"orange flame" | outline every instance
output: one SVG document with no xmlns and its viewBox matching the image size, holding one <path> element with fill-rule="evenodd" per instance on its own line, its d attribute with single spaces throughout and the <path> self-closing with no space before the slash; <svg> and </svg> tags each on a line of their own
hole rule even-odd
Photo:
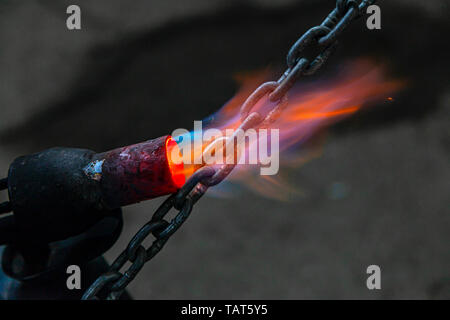
<svg viewBox="0 0 450 320">
<path fill-rule="evenodd" d="M 385 100 L 393 101 L 392 94 L 404 86 L 404 82 L 399 80 L 386 80 L 383 68 L 366 59 L 359 59 L 346 65 L 345 72 L 338 74 L 331 78 L 313 81 L 302 78 L 288 93 L 288 105 L 276 122 L 272 124 L 271 128 L 279 129 L 280 137 L 280 163 L 289 162 L 289 166 L 297 167 L 305 163 L 305 156 L 297 157 L 293 160 L 291 148 L 305 142 L 328 126 L 353 114 L 372 103 Z M 240 125 L 239 110 L 245 100 L 269 75 L 269 71 L 262 71 L 251 74 L 237 75 L 237 79 L 240 83 L 240 88 L 236 95 L 208 120 L 206 128 L 235 129 Z M 258 192 L 274 198 L 281 199 L 279 190 L 288 184 L 279 181 L 281 176 L 262 177 L 258 175 L 255 170 L 249 170 L 250 165 L 238 165 L 234 171 L 239 171 L 239 174 L 232 174 L 227 181 L 240 183 Z M 265 97 L 256 104 L 252 111 L 259 111 L 263 114 L 275 106 Z M 283 171 L 282 164 L 279 171 Z"/>
</svg>

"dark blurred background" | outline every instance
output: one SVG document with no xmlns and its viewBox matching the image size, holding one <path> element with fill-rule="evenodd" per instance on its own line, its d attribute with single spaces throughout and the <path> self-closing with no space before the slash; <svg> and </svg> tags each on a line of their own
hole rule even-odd
<svg viewBox="0 0 450 320">
<path fill-rule="evenodd" d="M 390 76 L 408 80 L 408 87 L 390 103 L 382 103 L 332 128 L 321 156 L 290 174 L 291 178 L 304 193 L 288 202 L 267 199 L 247 190 L 232 198 L 205 197 L 195 208 L 191 217 L 160 254 L 146 266 L 128 289 L 133 297 L 139 299 L 183 298 L 188 299 L 240 299 L 418 298 L 433 299 L 450 298 L 450 165 L 449 111 L 450 107 L 448 22 L 449 4 L 446 0 L 423 1 L 392 0 L 378 2 L 382 10 L 382 30 L 368 31 L 363 20 L 353 23 L 341 38 L 339 49 L 317 76 L 321 76 L 352 57 L 368 56 L 387 62 Z M 6 1 L 0 3 L 0 173 L 5 177 L 9 165 L 15 157 L 55 146 L 82 147 L 102 151 L 171 133 L 175 128 L 191 128 L 194 120 L 202 119 L 220 108 L 238 90 L 232 74 L 271 67 L 282 71 L 287 51 L 294 41 L 309 28 L 320 23 L 335 5 L 333 0 L 273 1 L 188 0 Z M 110 262 L 123 249 L 132 236 L 149 218 L 162 198 L 124 208 L 125 226 L 120 241 L 105 255 Z M 78 3 L 82 12 L 82 31 L 69 31 L 66 27 L 66 7 Z M 366 267 L 373 263 L 382 268 L 382 290 L 369 291 L 366 286 Z"/>
</svg>

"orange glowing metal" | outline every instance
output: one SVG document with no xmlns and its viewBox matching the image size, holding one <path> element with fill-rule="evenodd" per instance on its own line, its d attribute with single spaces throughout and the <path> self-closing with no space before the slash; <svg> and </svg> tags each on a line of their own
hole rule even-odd
<svg viewBox="0 0 450 320">
<path fill-rule="evenodd" d="M 166 140 L 166 155 L 168 163 L 169 168 L 173 182 L 176 187 L 181 188 L 184 184 L 186 179 L 184 166 L 183 162 L 178 162 L 172 161 L 172 155 L 175 154 L 181 154 L 177 144 L 175 140 L 170 136 Z"/>
</svg>

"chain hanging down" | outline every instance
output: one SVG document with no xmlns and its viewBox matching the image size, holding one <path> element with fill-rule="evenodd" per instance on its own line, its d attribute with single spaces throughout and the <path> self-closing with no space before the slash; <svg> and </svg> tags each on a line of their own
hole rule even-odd
<svg viewBox="0 0 450 320">
<path fill-rule="evenodd" d="M 216 185 L 225 179 L 234 168 L 236 164 L 225 164 L 217 169 L 210 166 L 205 166 L 195 172 L 187 181 L 182 188 L 165 200 L 152 216 L 151 220 L 138 231 L 125 249 L 112 264 L 107 272 L 100 276 L 85 292 L 82 299 L 105 299 L 114 300 L 119 298 L 129 283 L 135 278 L 146 262 L 150 260 L 160 251 L 171 236 L 176 232 L 189 216 L 195 203 L 203 196 L 209 187 Z M 267 82 L 258 87 L 243 104 L 240 111 L 241 123 L 238 129 L 246 130 L 252 128 L 267 127 L 277 119 L 287 105 L 287 93 L 301 75 L 311 75 L 318 71 L 336 49 L 338 37 L 350 22 L 361 16 L 368 6 L 376 2 L 373 0 L 337 0 L 336 7 L 321 24 L 310 29 L 294 43 L 287 55 L 287 69 L 277 81 Z M 266 95 L 271 102 L 276 103 L 275 107 L 265 116 L 251 109 Z M 300 55 L 307 47 L 317 47 L 321 52 L 311 60 Z M 155 238 L 151 246 L 147 249 L 141 244 L 151 233 Z M 169 222 L 164 218 L 173 207 L 178 211 L 177 215 Z M 120 271 L 129 260 L 131 265 L 124 273 Z"/>
</svg>

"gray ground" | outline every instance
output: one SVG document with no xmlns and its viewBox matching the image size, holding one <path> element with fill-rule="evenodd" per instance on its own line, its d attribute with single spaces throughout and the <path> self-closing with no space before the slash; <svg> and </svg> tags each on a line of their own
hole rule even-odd
<svg viewBox="0 0 450 320">
<path fill-rule="evenodd" d="M 380 106 L 334 128 L 325 145 L 323 155 L 293 173 L 292 179 L 305 193 L 287 203 L 267 199 L 246 191 L 236 198 L 224 199 L 205 197 L 195 208 L 191 218 L 130 286 L 130 293 L 138 299 L 191 298 L 307 299 L 314 298 L 450 298 L 449 209 L 450 205 L 449 126 L 450 96 L 448 76 L 448 45 L 445 41 L 450 28 L 446 18 L 449 11 L 447 1 L 397 1 L 382 2 L 383 30 L 372 34 L 360 23 L 349 28 L 330 64 L 335 65 L 347 58 L 370 54 L 388 61 L 394 74 L 411 80 L 407 91 L 399 97 L 392 108 Z M 321 20 L 333 5 L 333 1 L 248 1 L 244 3 L 224 0 L 156 1 L 78 1 L 82 8 L 83 30 L 70 33 L 65 27 L 67 1 L 4 1 L 0 7 L 0 106 L 0 170 L 5 176 L 9 164 L 15 157 L 56 145 L 91 148 L 100 151 L 169 133 L 176 128 L 190 128 L 193 120 L 203 118 L 221 106 L 237 90 L 231 76 L 238 71 L 262 68 L 269 64 L 282 66 L 286 50 L 299 35 Z M 162 200 L 158 199 L 125 208 L 125 228 L 120 240 L 105 256 L 112 261 Z M 382 267 L 382 291 L 367 291 L 365 269 L 372 263 Z M 339 186 L 346 191 L 337 198 L 333 194 Z"/>
</svg>

